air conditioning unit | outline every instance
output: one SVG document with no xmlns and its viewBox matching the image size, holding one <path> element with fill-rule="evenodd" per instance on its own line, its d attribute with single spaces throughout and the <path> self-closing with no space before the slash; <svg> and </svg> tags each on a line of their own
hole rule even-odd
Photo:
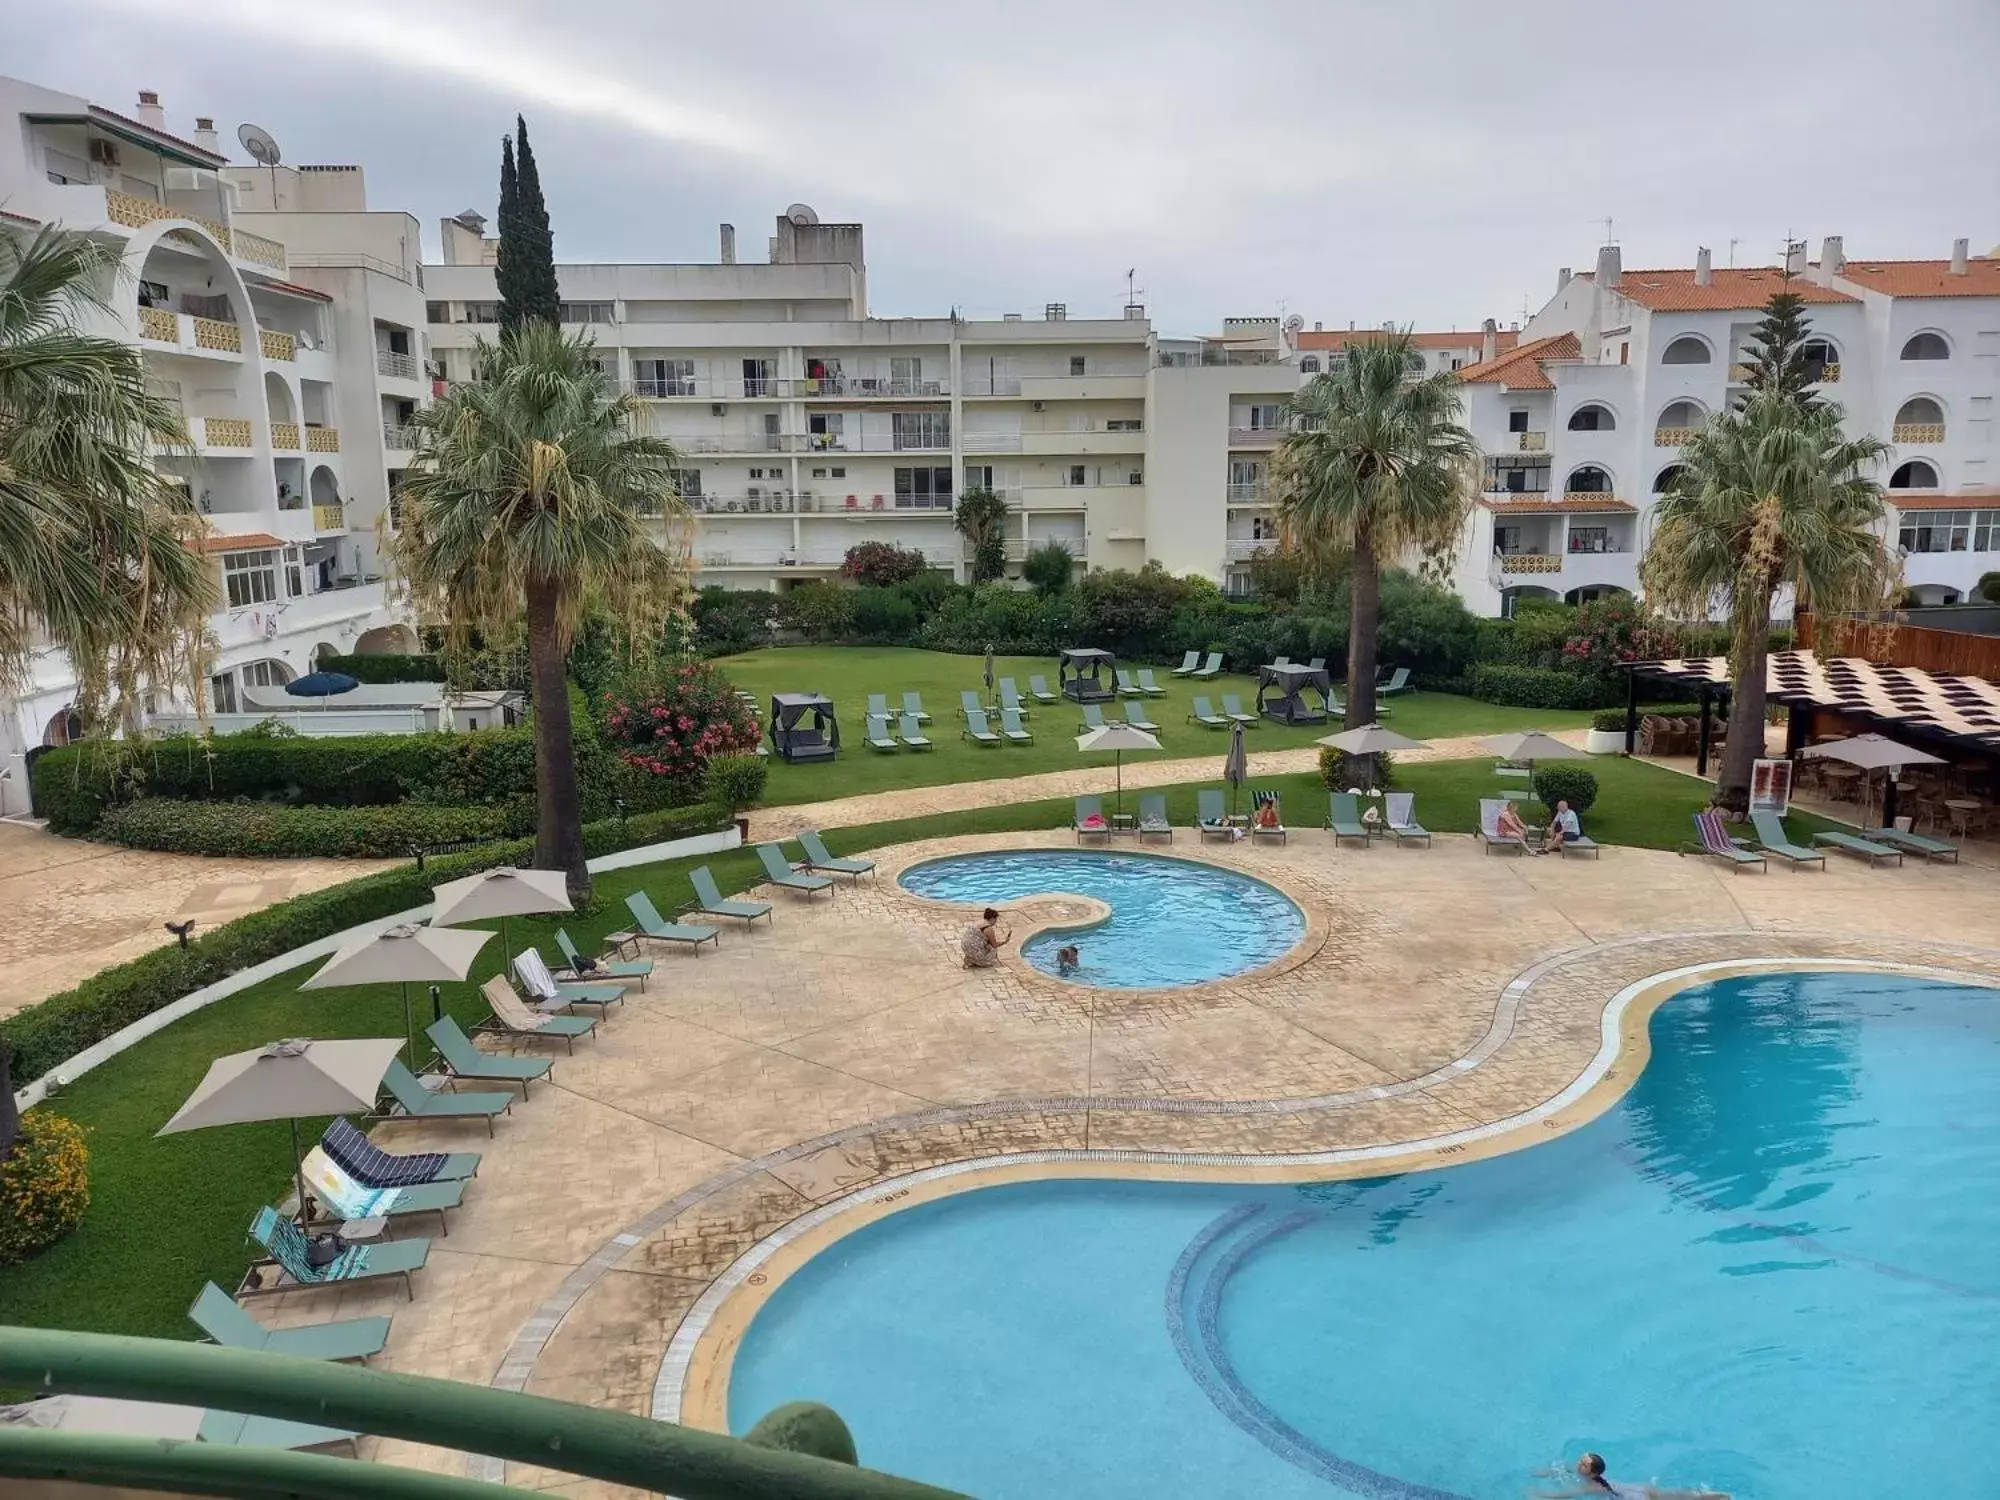
<svg viewBox="0 0 2000 1500">
<path fill-rule="evenodd" d="M 721 403 L 712 403 L 711 408 L 711 415 L 718 418 L 725 416 L 725 406 Z"/>
<path fill-rule="evenodd" d="M 1035 401 L 1031 403 L 1031 411 L 1038 413 L 1044 412 L 1046 408 L 1044 402 L 1040 401 Z"/>
<path fill-rule="evenodd" d="M 113 141 L 101 138 L 91 138 L 88 143 L 89 150 L 88 155 L 91 162 L 116 167 L 119 163 L 118 145 Z"/>
</svg>

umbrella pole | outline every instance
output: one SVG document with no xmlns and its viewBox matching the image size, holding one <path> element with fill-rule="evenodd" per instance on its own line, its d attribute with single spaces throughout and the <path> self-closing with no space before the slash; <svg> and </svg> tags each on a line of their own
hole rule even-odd
<svg viewBox="0 0 2000 1500">
<path fill-rule="evenodd" d="M 413 1074 L 418 1072 L 414 1048 L 414 1030 L 408 982 L 403 981 L 401 987 L 406 1023 L 406 1042 L 409 1058 L 409 1066 Z"/>
<path fill-rule="evenodd" d="M 1116 816 L 1122 816 L 1122 750 L 1115 752 L 1114 760 L 1116 781 L 1114 809 Z"/>
<path fill-rule="evenodd" d="M 299 1222 L 303 1224 L 308 1216 L 308 1207 L 302 1167 L 302 1153 L 300 1147 L 297 1118 L 293 1118 L 289 1121 L 297 1194 L 297 1213 Z"/>
</svg>

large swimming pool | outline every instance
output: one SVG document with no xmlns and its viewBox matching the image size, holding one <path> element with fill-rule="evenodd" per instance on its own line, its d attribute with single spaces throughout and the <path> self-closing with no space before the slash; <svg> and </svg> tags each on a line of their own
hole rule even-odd
<svg viewBox="0 0 2000 1500">
<path fill-rule="evenodd" d="M 864 1463 L 1000 1500 L 1010 1497 L 1425 1496 L 1521 1500 L 1588 1448 L 1606 1453 L 1614 1480 L 1726 1491 L 1741 1500 L 1876 1500 L 1896 1494 L 2000 1495 L 2000 991 L 1897 976 L 1834 971 L 1729 979 L 1682 992 L 1652 1019 L 1653 1060 L 1623 1102 L 1591 1125 L 1537 1148 L 1434 1172 L 1289 1189 L 1061 1181 L 978 1190 L 900 1212 L 836 1243 L 781 1286 L 750 1326 L 730 1378 L 734 1429 L 787 1399 L 829 1401 L 855 1428 Z"/>
<path fill-rule="evenodd" d="M 1022 945 L 1022 955 L 1033 967 L 1055 975 L 1057 950 L 1074 942 L 1082 965 L 1070 978 L 1075 982 L 1118 988 L 1170 987 L 1220 979 L 1261 967 L 1282 956 L 1305 936 L 1305 917 L 1295 903 L 1267 883 L 1227 868 L 1165 856 L 1093 850 L 1023 850 L 953 856 L 921 863 L 905 871 L 899 882 L 914 894 L 976 907 L 998 906 L 1041 894 L 1064 893 L 1094 897 L 1112 908 L 1110 919 L 1086 928 L 1048 928 Z"/>
</svg>

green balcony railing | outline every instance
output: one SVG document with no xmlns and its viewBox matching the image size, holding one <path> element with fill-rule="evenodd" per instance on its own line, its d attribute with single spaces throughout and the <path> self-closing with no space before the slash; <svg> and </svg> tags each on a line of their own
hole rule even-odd
<svg viewBox="0 0 2000 1500">
<path fill-rule="evenodd" d="M 745 1441 L 627 1414 L 443 1380 L 201 1344 L 0 1326 L 0 1385 L 202 1406 L 416 1441 L 696 1500 L 959 1500 L 952 1492 L 853 1466 L 851 1443 L 837 1417 L 822 1408 L 781 1408 Z M 528 1500 L 528 1492 L 507 1486 L 371 1463 L 268 1449 L 178 1443 L 0 1426 L 0 1477 L 58 1479 L 257 1500 Z"/>
</svg>

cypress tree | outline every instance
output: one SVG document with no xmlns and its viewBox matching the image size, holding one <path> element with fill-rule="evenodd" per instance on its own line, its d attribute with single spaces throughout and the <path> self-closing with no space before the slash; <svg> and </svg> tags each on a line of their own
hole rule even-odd
<svg viewBox="0 0 2000 1500">
<path fill-rule="evenodd" d="M 559 295 L 549 219 L 524 118 L 517 116 L 516 149 L 516 244 L 519 251 L 515 269 L 518 280 L 515 292 L 520 320 L 540 320 L 554 326 L 559 324 Z"/>
<path fill-rule="evenodd" d="M 517 225 L 519 209 L 517 173 L 511 137 L 504 136 L 497 217 L 498 237 L 496 264 L 496 288 L 499 300 L 499 322 L 503 337 L 518 328 L 521 318 L 518 268 L 519 254 Z"/>
<path fill-rule="evenodd" d="M 1753 391 L 1776 391 L 1804 409 L 1820 404 L 1810 388 L 1817 378 L 1817 371 L 1808 366 L 1803 350 L 1812 328 L 1804 312 L 1804 300 L 1799 294 L 1788 289 L 1774 293 L 1763 308 L 1763 315 L 1756 326 L 1748 355 L 1745 383 Z"/>
</svg>

